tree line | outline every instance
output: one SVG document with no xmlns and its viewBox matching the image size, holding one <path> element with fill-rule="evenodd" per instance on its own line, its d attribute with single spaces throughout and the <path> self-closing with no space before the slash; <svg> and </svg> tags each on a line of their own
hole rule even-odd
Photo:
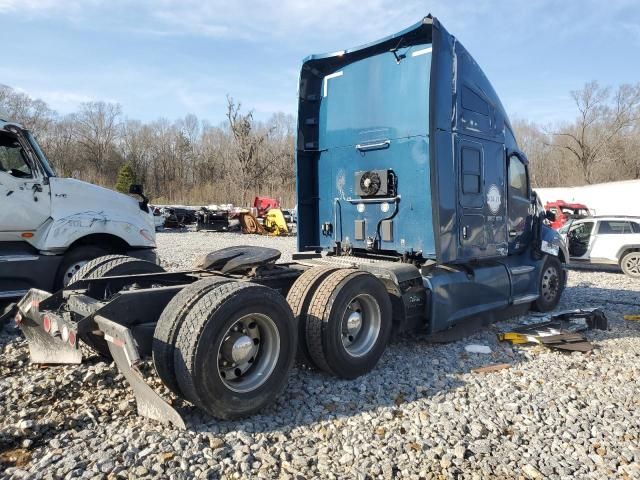
<svg viewBox="0 0 640 480">
<path fill-rule="evenodd" d="M 602 86 L 595 80 L 586 84 L 579 90 L 572 91 L 571 95 L 576 111 L 576 117 L 574 121 L 556 125 L 542 125 L 521 119 L 514 120 L 513 125 L 520 148 L 528 155 L 533 185 L 539 187 L 571 186 L 634 179 L 640 179 L 640 84 L 623 84 L 615 89 Z"/>
<path fill-rule="evenodd" d="M 105 102 L 89 102 L 81 104 L 77 112 L 61 116 L 44 102 L 0 84 L 0 111 L 10 120 L 21 124 L 33 132 L 58 175 L 77 178 L 112 188 L 117 187 L 119 172 L 144 185 L 145 192 L 154 203 L 207 204 L 218 203 L 251 204 L 255 195 L 265 195 L 280 199 L 285 206 L 293 206 L 295 202 L 294 147 L 295 119 L 290 115 L 275 112 L 266 122 L 258 121 L 233 98 L 227 97 L 226 121 L 215 127 L 191 114 L 174 121 L 163 118 L 147 123 L 125 117 L 119 105 Z"/>
<path fill-rule="evenodd" d="M 285 205 L 293 205 L 295 201 L 294 147 L 295 119 L 290 115 L 276 113 L 266 122 L 257 121 L 250 110 L 243 109 L 241 103 L 227 96 L 226 120 L 215 127 L 191 114 L 174 121 L 163 118 L 147 123 L 125 117 L 119 104 L 91 102 L 81 104 L 77 112 L 62 116 L 50 108 L 45 102 L 0 84 L 0 108 L 11 120 L 22 124 L 33 131 L 59 175 L 74 177 L 113 188 L 118 180 L 118 172 L 126 166 L 126 178 L 131 175 L 141 184 L 153 202 L 194 204 L 229 203 L 248 205 L 256 194 L 280 198 Z M 544 125 L 517 118 L 513 125 L 520 147 L 529 158 L 532 181 L 535 187 L 568 186 L 640 178 L 640 83 L 633 85 L 625 84 L 616 88 L 604 87 L 593 81 L 570 93 L 576 108 L 576 117 L 572 122 Z"/>
</svg>

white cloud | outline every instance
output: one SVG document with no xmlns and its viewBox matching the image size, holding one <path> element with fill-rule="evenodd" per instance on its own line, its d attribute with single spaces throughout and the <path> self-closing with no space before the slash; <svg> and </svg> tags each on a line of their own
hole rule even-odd
<svg viewBox="0 0 640 480">
<path fill-rule="evenodd" d="M 27 90 L 20 87 L 16 87 L 16 91 L 22 91 L 32 97 L 42 99 L 52 108 L 63 113 L 77 110 L 80 104 L 88 102 L 101 101 L 109 103 L 118 103 L 118 101 L 112 98 L 106 98 L 103 96 L 98 96 L 87 93 L 83 93 L 75 91 L 40 89 L 36 88 Z"/>
</svg>

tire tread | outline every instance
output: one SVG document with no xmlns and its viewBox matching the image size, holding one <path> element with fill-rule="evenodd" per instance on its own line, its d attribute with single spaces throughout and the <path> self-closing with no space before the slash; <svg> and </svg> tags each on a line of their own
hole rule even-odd
<svg viewBox="0 0 640 480">
<path fill-rule="evenodd" d="M 224 284 L 202 296 L 193 306 L 186 316 L 178 334 L 174 356 L 174 368 L 180 389 L 184 397 L 195 405 L 204 408 L 203 403 L 197 392 L 193 377 L 195 373 L 196 352 L 199 340 L 205 328 L 211 314 L 232 296 L 239 294 L 242 290 L 256 286 L 255 284 L 236 282 Z"/>
<path fill-rule="evenodd" d="M 328 363 L 325 356 L 322 335 L 322 330 L 325 322 L 327 322 L 333 305 L 332 296 L 341 283 L 351 275 L 364 273 L 354 269 L 345 269 L 341 268 L 325 278 L 316 290 L 311 301 L 306 318 L 306 344 L 312 360 L 318 368 L 334 376 L 335 374 Z"/>
<path fill-rule="evenodd" d="M 176 376 L 174 365 L 174 358 L 177 338 L 185 318 L 188 313 L 202 296 L 221 285 L 233 281 L 225 277 L 217 276 L 202 279 L 187 286 L 171 299 L 161 314 L 155 327 L 152 345 L 152 355 L 155 369 L 163 382 L 172 392 L 179 396 L 183 395 Z"/>
<path fill-rule="evenodd" d="M 290 289 L 286 298 L 293 312 L 299 334 L 299 339 L 297 355 L 299 362 L 309 366 L 318 367 L 314 362 L 308 350 L 306 343 L 306 333 L 307 316 L 313 296 L 318 287 L 324 279 L 333 272 L 340 268 L 338 267 L 313 267 L 298 277 Z"/>
<path fill-rule="evenodd" d="M 69 284 L 73 283 L 80 280 L 87 278 L 94 278 L 89 276 L 93 271 L 101 265 L 108 262 L 118 259 L 131 258 L 125 255 L 115 254 L 112 255 L 107 255 L 96 258 L 88 262 L 79 269 L 72 277 L 69 282 Z"/>
</svg>

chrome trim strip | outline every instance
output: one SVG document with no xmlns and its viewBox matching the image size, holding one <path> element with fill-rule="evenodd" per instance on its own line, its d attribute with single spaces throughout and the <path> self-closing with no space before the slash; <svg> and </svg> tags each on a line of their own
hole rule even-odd
<svg viewBox="0 0 640 480">
<path fill-rule="evenodd" d="M 39 255 L 3 255 L 5 256 L 0 256 L 0 262 L 11 262 L 30 261 L 34 261 L 39 259 Z"/>
<path fill-rule="evenodd" d="M 520 297 L 514 298 L 513 301 L 513 305 L 517 305 L 531 302 L 536 300 L 540 297 L 539 296 L 538 294 L 530 294 L 532 295 L 527 295 Z"/>
<path fill-rule="evenodd" d="M 16 290 L 12 291 L 0 291 L 0 299 L 15 298 L 21 297 L 25 295 L 28 291 L 29 290 Z"/>
<path fill-rule="evenodd" d="M 535 267 L 533 266 L 524 265 L 524 266 L 513 267 L 509 269 L 513 275 L 528 273 L 534 270 Z"/>
</svg>

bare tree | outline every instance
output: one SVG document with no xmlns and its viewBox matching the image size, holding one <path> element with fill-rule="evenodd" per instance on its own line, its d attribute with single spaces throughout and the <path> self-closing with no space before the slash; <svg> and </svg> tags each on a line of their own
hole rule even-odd
<svg viewBox="0 0 640 480">
<path fill-rule="evenodd" d="M 239 180 L 245 202 L 248 201 L 249 190 L 256 185 L 270 164 L 260 161 L 259 152 L 262 147 L 269 137 L 270 130 L 259 131 L 255 128 L 252 110 L 245 114 L 240 113 L 241 104 L 234 102 L 233 98 L 227 95 L 227 117 L 229 124 L 229 128 L 235 143 L 234 153 L 239 171 Z"/>
<path fill-rule="evenodd" d="M 0 84 L 0 110 L 7 118 L 5 119 L 18 123 L 31 130 L 40 132 L 44 132 L 51 124 L 55 119 L 54 113 L 45 102 L 39 99 L 33 99 L 26 94 L 21 92 L 17 92 L 10 87 Z"/>
<path fill-rule="evenodd" d="M 121 107 L 116 104 L 101 102 L 88 102 L 81 105 L 80 111 L 77 116 L 77 132 L 78 142 L 82 147 L 86 160 L 92 163 L 96 170 L 96 173 L 101 174 L 106 171 L 107 165 L 114 150 L 114 145 L 120 133 L 120 125 L 119 120 L 121 113 Z"/>
<path fill-rule="evenodd" d="M 567 151 L 578 163 L 582 168 L 586 183 L 594 183 L 594 168 L 597 163 L 602 160 L 605 151 L 616 137 L 629 128 L 640 118 L 640 84 L 632 85 L 625 84 L 620 86 L 612 97 L 609 88 L 601 87 L 595 80 L 584 86 L 582 90 L 570 92 L 579 112 L 578 119 L 574 125 L 552 134 L 557 139 L 549 145 Z"/>
</svg>

